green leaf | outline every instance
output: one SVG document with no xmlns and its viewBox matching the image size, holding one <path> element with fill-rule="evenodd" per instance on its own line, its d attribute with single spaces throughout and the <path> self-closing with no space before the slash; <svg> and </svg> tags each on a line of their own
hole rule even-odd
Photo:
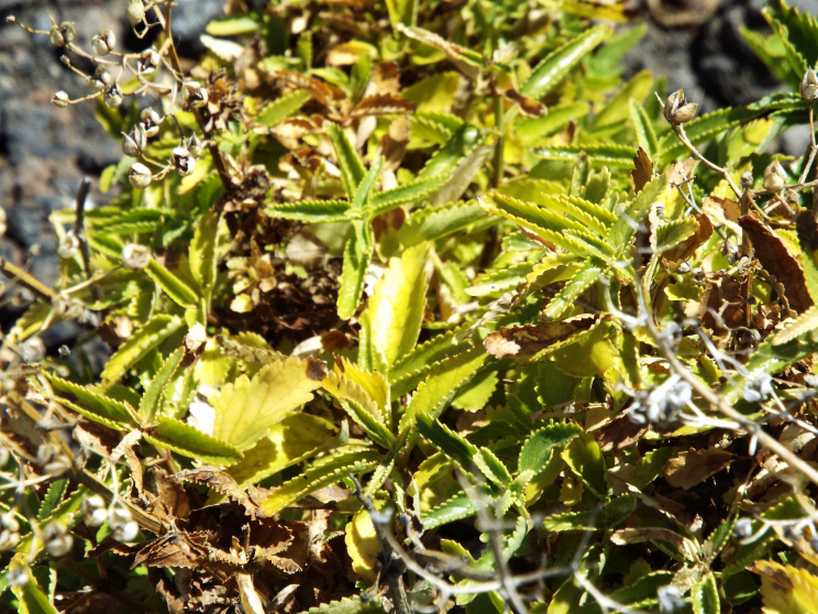
<svg viewBox="0 0 818 614">
<path fill-rule="evenodd" d="M 381 215 L 399 206 L 410 206 L 420 203 L 429 199 L 445 185 L 450 178 L 444 175 L 426 177 L 409 182 L 405 184 L 376 194 L 370 199 L 371 217 Z"/>
<path fill-rule="evenodd" d="M 818 601 L 818 577 L 807 570 L 788 565 L 783 565 L 774 561 L 761 560 L 754 563 L 752 570 L 761 576 L 762 583 L 761 591 L 764 610 L 764 614 L 809 614 L 814 611 L 815 605 Z"/>
<path fill-rule="evenodd" d="M 402 24 L 408 26 L 414 26 L 417 20 L 418 6 L 419 0 L 386 0 L 386 4 L 391 24 L 394 26 L 398 24 Z"/>
<path fill-rule="evenodd" d="M 386 419 L 386 383 L 381 375 L 379 382 L 376 378 L 381 374 L 362 372 L 354 365 L 344 360 L 323 381 L 323 388 L 332 395 L 374 442 L 389 450 L 394 442 L 394 437 L 388 426 Z"/>
<path fill-rule="evenodd" d="M 167 357 L 163 362 L 161 368 L 157 371 L 144 393 L 140 402 L 138 410 L 139 415 L 144 423 L 148 424 L 152 421 L 160 407 L 160 403 L 172 377 L 175 375 L 184 356 L 184 352 L 183 348 L 178 348 Z"/>
<path fill-rule="evenodd" d="M 184 308 L 195 307 L 198 305 L 198 297 L 196 292 L 186 283 L 166 268 L 166 267 L 155 260 L 151 260 L 145 270 L 149 277 L 176 303 Z"/>
<path fill-rule="evenodd" d="M 366 170 L 355 148 L 344 129 L 335 124 L 330 124 L 327 130 L 335 151 L 341 173 L 342 179 L 347 196 L 352 200 L 358 187 L 366 175 Z"/>
<path fill-rule="evenodd" d="M 591 265 L 586 265 L 553 296 L 544 311 L 544 315 L 548 318 L 553 319 L 558 319 L 563 313 L 574 305 L 576 300 L 593 284 L 603 276 L 603 270 L 599 267 Z"/>
<path fill-rule="evenodd" d="M 46 594 L 38 583 L 36 577 L 29 571 L 27 582 L 21 586 L 17 585 L 11 589 L 19 601 L 17 612 L 20 614 L 59 614 L 58 610 L 51 602 Z"/>
<path fill-rule="evenodd" d="M 636 151 L 635 147 L 613 143 L 595 143 L 586 145 L 572 146 L 557 146 L 539 147 L 533 150 L 537 156 L 545 160 L 560 161 L 575 163 L 581 158 L 586 158 L 593 164 L 624 168 L 629 169 L 633 167 L 633 161 Z"/>
<path fill-rule="evenodd" d="M 300 612 L 299 614 L 384 614 L 386 612 L 379 597 L 367 597 L 365 601 L 362 597 L 347 597 L 342 599 L 322 604 Z"/>
<path fill-rule="evenodd" d="M 658 143 L 653 124 L 650 118 L 642 105 L 637 100 L 629 100 L 629 119 L 637 140 L 638 145 L 652 158 L 658 152 Z"/>
<path fill-rule="evenodd" d="M 399 432 L 402 438 L 408 436 L 419 418 L 424 416 L 431 420 L 436 419 L 462 386 L 470 380 L 487 359 L 487 355 L 481 347 L 463 351 L 443 361 L 435 366 L 434 370 L 418 387 L 401 418 Z"/>
<path fill-rule="evenodd" d="M 60 478 L 52 482 L 48 487 L 37 512 L 37 518 L 41 521 L 54 512 L 62 500 L 67 490 L 69 483 L 68 479 L 64 478 Z"/>
<path fill-rule="evenodd" d="M 273 203 L 267 206 L 266 211 L 271 217 L 294 220 L 312 223 L 322 223 L 347 221 L 350 202 L 346 200 L 303 200 L 294 202 L 280 203 Z"/>
<path fill-rule="evenodd" d="M 597 497 L 604 498 L 607 494 L 608 489 L 605 464 L 601 449 L 595 440 L 590 435 L 582 434 L 573 439 L 560 455 L 574 474 L 582 480 L 585 484 Z"/>
<path fill-rule="evenodd" d="M 268 435 L 270 428 L 298 410 L 302 406 L 313 398 L 312 391 L 319 387 L 320 382 L 310 378 L 308 362 L 297 358 L 289 358 L 266 365 L 251 378 L 241 374 L 234 382 L 226 384 L 209 400 L 215 411 L 213 437 L 235 447 L 242 452 L 249 449 L 262 438 Z"/>
<path fill-rule="evenodd" d="M 655 228 L 651 236 L 651 246 L 655 254 L 660 254 L 678 245 L 696 233 L 699 226 L 698 222 L 693 218 L 683 218 L 661 223 Z"/>
<path fill-rule="evenodd" d="M 401 256 L 390 258 L 387 270 L 378 282 L 361 319 L 362 326 L 367 328 L 367 346 L 361 344 L 360 351 L 370 352 L 376 359 L 372 364 L 381 364 L 387 370 L 412 350 L 416 344 L 425 312 L 427 286 L 428 282 L 425 267 L 427 260 L 428 244 L 420 244 L 404 251 Z"/>
<path fill-rule="evenodd" d="M 762 371 L 770 375 L 774 375 L 790 365 L 811 354 L 818 352 L 818 335 L 808 333 L 781 344 L 776 344 L 776 338 L 769 338 L 762 342 L 744 365 L 744 373 Z M 734 404 L 741 399 L 746 381 L 746 377 L 738 372 L 723 388 L 721 394 L 728 404 Z"/>
<path fill-rule="evenodd" d="M 115 428 L 123 429 L 137 425 L 137 419 L 131 406 L 124 402 L 108 397 L 94 387 L 82 386 L 62 379 L 52 375 L 47 375 L 49 383 L 60 401 L 87 418 Z"/>
<path fill-rule="evenodd" d="M 463 492 L 459 492 L 437 506 L 425 513 L 421 513 L 421 522 L 425 530 L 430 530 L 449 523 L 476 515 L 477 510 L 475 502 Z"/>
<path fill-rule="evenodd" d="M 275 488 L 271 494 L 261 502 L 260 506 L 264 513 L 273 515 L 314 491 L 340 481 L 348 476 L 367 472 L 377 467 L 380 461 L 379 457 L 371 448 L 357 444 L 348 444 L 317 458 L 308 465 L 295 477 Z"/>
<path fill-rule="evenodd" d="M 355 313 L 363 293 L 364 279 L 371 260 L 373 248 L 368 224 L 361 222 L 355 222 L 353 235 L 347 240 L 344 249 L 344 256 L 337 300 L 337 310 L 339 318 L 346 320 L 352 317 Z"/>
<path fill-rule="evenodd" d="M 305 103 L 310 100 L 311 94 L 306 90 L 296 90 L 282 96 L 264 107 L 259 113 L 256 120 L 259 124 L 268 127 L 272 127 L 298 112 Z"/>
<path fill-rule="evenodd" d="M 470 226 L 485 220 L 485 214 L 481 206 L 472 200 L 466 203 L 456 202 L 436 207 L 429 207 L 412 214 L 408 221 L 401 227 L 397 234 L 397 240 L 404 248 L 413 246 L 424 241 L 435 241 L 464 230 Z"/>
<path fill-rule="evenodd" d="M 713 572 L 707 572 L 702 579 L 695 583 L 691 589 L 691 600 L 694 614 L 720 614 L 720 602 L 716 580 Z"/>
<path fill-rule="evenodd" d="M 118 380 L 136 363 L 183 327 L 183 321 L 178 317 L 161 314 L 153 317 L 124 342 L 109 359 L 102 373 L 101 377 L 105 382 L 112 383 Z"/>
<path fill-rule="evenodd" d="M 145 439 L 155 445 L 167 448 L 183 456 L 219 466 L 225 466 L 236 462 L 242 457 L 241 453 L 237 448 L 218 438 L 210 436 L 185 423 L 170 417 L 160 417 L 157 423 L 144 432 Z"/>
<path fill-rule="evenodd" d="M 719 525 L 708 537 L 702 546 L 702 551 L 704 556 L 711 561 L 720 553 L 727 544 L 732 535 L 736 520 L 736 516 L 732 514 L 719 524 Z"/>
<path fill-rule="evenodd" d="M 205 31 L 212 36 L 236 36 L 254 33 L 259 29 L 260 25 L 258 16 L 251 14 L 213 20 L 208 23 Z"/>
<path fill-rule="evenodd" d="M 220 217 L 217 210 L 211 209 L 198 221 L 189 249 L 188 257 L 191 274 L 208 301 L 215 284 L 217 268 L 217 253 Z"/>
<path fill-rule="evenodd" d="M 526 439 L 520 451 L 518 459 L 518 472 L 521 473 L 526 471 L 531 472 L 532 477 L 537 475 L 544 470 L 554 449 L 567 444 L 583 431 L 576 423 L 552 423 L 533 432 Z"/>
<path fill-rule="evenodd" d="M 336 445 L 335 434 L 337 430 L 329 421 L 303 412 L 289 416 L 269 429 L 267 436 L 243 453 L 241 461 L 229 467 L 227 471 L 236 481 L 240 487 L 245 487 L 259 482 L 295 464 L 302 462 L 316 453 L 327 449 Z"/>
<path fill-rule="evenodd" d="M 443 112 L 450 111 L 460 86 L 461 76 L 453 70 L 434 74 L 420 80 L 402 90 L 402 97 L 416 105 L 416 113 Z"/>
<path fill-rule="evenodd" d="M 550 92 L 581 60 L 602 42 L 612 35 L 612 29 L 606 25 L 598 25 L 588 30 L 546 56 L 533 70 L 531 75 L 521 89 L 522 94 L 531 98 L 540 99 Z"/>
</svg>

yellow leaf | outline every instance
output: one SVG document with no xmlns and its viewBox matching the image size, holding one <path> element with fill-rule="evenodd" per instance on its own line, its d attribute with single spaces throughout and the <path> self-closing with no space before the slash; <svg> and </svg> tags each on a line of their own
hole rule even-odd
<svg viewBox="0 0 818 614">
<path fill-rule="evenodd" d="M 805 570 L 771 561 L 757 561 L 750 570 L 760 575 L 762 584 L 761 589 L 764 614 L 814 614 L 818 601 L 818 577 Z"/>
<path fill-rule="evenodd" d="M 289 358 L 268 365 L 260 370 L 250 379 L 244 374 L 234 382 L 226 385 L 209 401 L 215 410 L 214 437 L 232 445 L 242 451 L 247 450 L 268 434 L 271 428 L 313 398 L 312 392 L 321 382 L 309 378 L 307 361 L 294 358 Z"/>
<path fill-rule="evenodd" d="M 380 548 L 375 527 L 367 510 L 361 510 L 355 514 L 351 522 L 345 526 L 345 543 L 352 562 L 353 571 L 362 578 L 368 581 L 375 581 L 377 558 Z"/>
</svg>

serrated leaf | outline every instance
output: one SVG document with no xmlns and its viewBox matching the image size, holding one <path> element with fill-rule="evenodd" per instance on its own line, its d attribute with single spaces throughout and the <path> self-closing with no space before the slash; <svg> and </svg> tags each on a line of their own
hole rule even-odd
<svg viewBox="0 0 818 614">
<path fill-rule="evenodd" d="M 426 177 L 409 182 L 405 184 L 373 195 L 370 201 L 371 217 L 381 215 L 399 206 L 411 206 L 427 200 L 442 188 L 451 177 L 445 175 Z"/>
<path fill-rule="evenodd" d="M 475 502 L 463 492 L 459 492 L 421 516 L 421 523 L 427 531 L 452 522 L 473 516 L 477 510 Z"/>
<path fill-rule="evenodd" d="M 571 146 L 547 146 L 534 149 L 534 153 L 539 157 L 545 160 L 575 162 L 584 157 L 594 164 L 604 165 L 614 167 L 631 168 L 636 151 L 635 147 L 613 143 L 596 143 L 587 145 Z"/>
<path fill-rule="evenodd" d="M 421 382 L 408 405 L 400 422 L 399 432 L 401 437 L 406 437 L 411 432 L 419 417 L 423 416 L 431 420 L 436 419 L 462 386 L 472 377 L 487 359 L 487 355 L 482 348 L 474 348 L 460 353 L 436 365 L 435 371 Z"/>
<path fill-rule="evenodd" d="M 428 250 L 428 244 L 419 244 L 404 251 L 400 257 L 390 258 L 388 268 L 378 282 L 361 318 L 362 326 L 367 328 L 367 345 L 361 344 L 360 351 L 370 353 L 375 360 L 370 360 L 371 364 L 381 364 L 386 371 L 412 350 L 416 344 L 425 312 L 427 284 L 428 284 L 425 268 Z"/>
<path fill-rule="evenodd" d="M 607 494 L 608 488 L 606 474 L 605 462 L 600 447 L 590 435 L 582 435 L 573 439 L 561 453 L 562 458 L 574 474 L 582 480 L 585 484 L 597 497 L 604 498 Z"/>
<path fill-rule="evenodd" d="M 348 219 L 350 202 L 346 200 L 303 200 L 294 202 L 280 203 L 272 203 L 266 208 L 266 212 L 272 217 L 294 220 L 312 223 L 324 223 L 344 221 Z"/>
<path fill-rule="evenodd" d="M 811 614 L 815 609 L 815 605 L 818 601 L 818 577 L 806 570 L 787 565 L 783 565 L 775 561 L 761 560 L 754 563 L 750 569 L 761 576 L 761 590 L 764 614 Z"/>
<path fill-rule="evenodd" d="M 745 364 L 742 373 L 761 371 L 770 375 L 774 375 L 788 366 L 809 355 L 818 352 L 818 338 L 811 334 L 804 334 L 782 344 L 775 344 L 775 337 L 766 339 L 759 345 Z M 742 397 L 744 388 L 746 384 L 746 377 L 740 373 L 730 379 L 720 393 L 727 403 L 734 404 Z"/>
<path fill-rule="evenodd" d="M 337 300 L 337 310 L 339 318 L 346 320 L 352 317 L 355 313 L 363 293 L 364 279 L 371 260 L 373 248 L 372 242 L 368 239 L 369 235 L 369 228 L 364 222 L 356 222 L 353 234 L 347 241 L 344 248 L 344 256 Z"/>
<path fill-rule="evenodd" d="M 347 361 L 343 361 L 324 379 L 323 384 L 324 389 L 337 399 L 339 403 L 372 440 L 387 449 L 391 448 L 394 441 L 394 437 L 388 426 L 385 416 L 386 382 L 381 377 L 383 387 L 379 386 L 373 378 L 379 374 L 363 372 Z"/>
<path fill-rule="evenodd" d="M 525 96 L 539 100 L 547 94 L 588 54 L 602 42 L 612 35 L 612 29 L 605 25 L 598 25 L 588 30 L 546 56 L 533 70 L 530 77 L 519 91 Z"/>
<path fill-rule="evenodd" d="M 777 331 L 772 339 L 773 345 L 783 345 L 788 343 L 815 330 L 818 326 L 818 306 L 814 305 L 791 321 L 785 321 L 784 325 L 781 330 Z"/>
<path fill-rule="evenodd" d="M 645 150 L 650 157 L 654 156 L 658 150 L 658 142 L 653 125 L 650 118 L 642 105 L 637 100 L 629 100 L 629 119 L 638 143 L 641 148 Z"/>
<path fill-rule="evenodd" d="M 69 482 L 67 478 L 61 478 L 52 482 L 48 487 L 37 512 L 37 518 L 41 521 L 53 513 L 60 503 L 67 490 Z"/>
<path fill-rule="evenodd" d="M 256 120 L 261 126 L 271 127 L 275 126 L 284 120 L 298 112 L 305 103 L 310 100 L 311 96 L 310 92 L 306 90 L 296 90 L 282 96 L 264 107 L 259 113 Z"/>
<path fill-rule="evenodd" d="M 373 450 L 365 446 L 348 444 L 322 456 L 312 461 L 300 474 L 279 486 L 266 498 L 261 502 L 260 507 L 266 514 L 271 515 L 277 513 L 306 495 L 320 488 L 337 482 L 351 475 L 368 472 L 375 468 L 379 463 L 379 457 Z"/>
<path fill-rule="evenodd" d="M 167 448 L 183 456 L 218 466 L 224 466 L 232 464 L 241 459 L 241 453 L 237 448 L 218 438 L 210 436 L 189 425 L 174 418 L 164 416 L 159 418 L 156 424 L 143 433 L 146 440 L 155 445 Z"/>
<path fill-rule="evenodd" d="M 577 299 L 593 284 L 602 277 L 603 271 L 599 266 L 588 265 L 584 267 L 555 294 L 549 302 L 544 311 L 544 315 L 548 318 L 553 319 L 557 319 L 574 304 Z"/>
<path fill-rule="evenodd" d="M 234 382 L 226 384 L 209 400 L 215 411 L 213 437 L 235 447 L 242 452 L 249 449 L 262 438 L 267 436 L 270 428 L 292 414 L 313 398 L 312 391 L 319 387 L 320 382 L 310 378 L 308 362 L 297 358 L 288 358 L 266 365 L 251 378 L 241 374 Z"/>
<path fill-rule="evenodd" d="M 190 270 L 194 280 L 205 295 L 207 302 L 215 284 L 217 265 L 217 253 L 220 217 L 218 212 L 214 209 L 207 212 L 198 222 L 195 229 L 193 239 L 190 244 L 188 254 Z"/>
<path fill-rule="evenodd" d="M 156 414 L 160 406 L 161 399 L 171 379 L 175 374 L 179 366 L 184 355 L 184 350 L 179 348 L 164 359 L 161 367 L 156 373 L 145 391 L 140 402 L 138 410 L 139 415 L 144 423 L 149 424 Z"/>
<path fill-rule="evenodd" d="M 196 292 L 185 282 L 161 264 L 155 260 L 151 260 L 144 270 L 147 274 L 162 290 L 175 303 L 185 308 L 196 307 L 198 303 L 198 297 Z"/>
<path fill-rule="evenodd" d="M 327 421 L 316 416 L 304 413 L 289 416 L 269 429 L 267 436 L 258 441 L 254 446 L 243 453 L 241 461 L 229 467 L 227 471 L 236 481 L 240 487 L 246 487 L 274 475 L 290 466 L 303 461 L 318 452 L 335 445 L 335 427 Z"/>
<path fill-rule="evenodd" d="M 347 597 L 339 600 L 330 602 L 303 611 L 298 614 L 386 614 L 379 597 L 369 597 L 365 600 L 360 597 Z"/>
<path fill-rule="evenodd" d="M 20 614 L 59 614 L 57 608 L 52 604 L 44 590 L 40 587 L 35 576 L 29 570 L 28 575 L 28 579 L 22 586 L 18 585 L 13 586 L 12 590 L 19 601 L 17 611 Z"/>
<path fill-rule="evenodd" d="M 52 375 L 47 375 L 51 387 L 62 402 L 68 401 L 69 406 L 76 411 L 89 418 L 107 425 L 117 425 L 121 427 L 137 425 L 136 417 L 132 408 L 126 403 L 107 396 L 93 387 L 79 385 L 62 379 Z"/>
<path fill-rule="evenodd" d="M 413 246 L 424 241 L 435 241 L 464 230 L 470 226 L 485 219 L 485 214 L 483 210 L 476 202 L 471 201 L 467 203 L 455 202 L 436 207 L 425 208 L 413 214 L 397 233 L 397 240 L 405 248 Z"/>
<path fill-rule="evenodd" d="M 721 614 L 720 602 L 716 580 L 712 572 L 707 572 L 702 579 L 695 583 L 691 589 L 691 600 L 694 614 Z"/>
<path fill-rule="evenodd" d="M 344 532 L 346 551 L 350 557 L 354 573 L 365 580 L 371 582 L 376 578 L 377 566 L 377 558 L 380 551 L 380 544 L 376 530 L 368 511 L 364 509 L 355 513 L 351 521 L 345 525 Z"/>
<path fill-rule="evenodd" d="M 552 423 L 535 431 L 528 436 L 520 451 L 518 459 L 518 472 L 531 471 L 532 477 L 537 475 L 544 470 L 555 448 L 566 445 L 575 437 L 581 433 L 582 429 L 574 423 Z"/>
<path fill-rule="evenodd" d="M 697 220 L 693 218 L 684 218 L 661 223 L 651 235 L 651 246 L 655 254 L 659 254 L 672 248 L 678 245 L 696 233 L 699 227 Z"/>
<path fill-rule="evenodd" d="M 366 175 L 366 170 L 355 148 L 344 129 L 335 124 L 330 124 L 327 129 L 327 132 L 333 145 L 341 172 L 342 179 L 347 196 L 352 200 L 358 187 Z"/>
<path fill-rule="evenodd" d="M 137 362 L 183 327 L 184 322 L 178 317 L 161 314 L 153 317 L 134 333 L 129 339 L 125 341 L 109 359 L 101 375 L 102 379 L 108 383 L 112 383 L 118 380 Z"/>
</svg>

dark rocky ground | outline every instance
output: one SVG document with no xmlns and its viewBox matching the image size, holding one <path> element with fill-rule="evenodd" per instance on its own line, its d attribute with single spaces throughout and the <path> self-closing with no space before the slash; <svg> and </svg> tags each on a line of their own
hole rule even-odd
<svg viewBox="0 0 818 614">
<path fill-rule="evenodd" d="M 76 22 L 80 38 L 85 41 L 101 30 L 112 27 L 120 40 L 136 49 L 141 43 L 128 35 L 123 18 L 127 0 L 0 0 L 0 203 L 7 216 L 7 230 L 0 240 L 0 255 L 27 268 L 43 281 L 52 282 L 56 275 L 56 240 L 48 222 L 50 212 L 71 205 L 83 175 L 95 180 L 103 168 L 120 156 L 118 145 L 105 135 L 93 117 L 92 106 L 59 110 L 48 103 L 54 91 L 63 89 L 73 96 L 83 94 L 81 82 L 58 62 L 58 56 L 45 37 L 30 37 L 4 21 L 11 14 L 36 27 L 49 29 L 49 14 Z M 739 38 L 740 26 L 763 27 L 762 0 L 645 0 L 641 9 L 653 26 L 638 48 L 628 56 L 630 72 L 646 67 L 658 74 L 667 74 L 671 87 L 684 87 L 689 98 L 702 102 L 705 108 L 744 102 L 774 90 L 776 83 Z M 190 57 L 202 52 L 198 39 L 207 21 L 219 13 L 224 0 L 179 0 L 174 22 L 181 49 Z M 29 299 L 18 289 L 8 288 L 0 305 L 0 326 L 7 328 Z M 72 326 L 53 327 L 45 340 L 50 349 L 74 339 L 79 330 Z M 785 147 L 799 153 L 807 137 L 804 133 L 789 135 Z M 800 7 L 818 12 L 818 0 L 798 0 Z M 92 193 L 97 202 L 103 197 Z"/>
</svg>

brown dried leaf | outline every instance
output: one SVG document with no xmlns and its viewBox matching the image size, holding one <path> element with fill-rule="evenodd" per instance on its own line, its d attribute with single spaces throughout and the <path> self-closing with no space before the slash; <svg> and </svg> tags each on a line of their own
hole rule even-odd
<svg viewBox="0 0 818 614">
<path fill-rule="evenodd" d="M 739 219 L 739 223 L 743 230 L 748 233 L 756 256 L 766 270 L 781 283 L 784 288 L 787 299 L 791 307 L 800 313 L 812 306 L 813 302 L 808 290 L 804 271 L 798 259 L 789 253 L 781 239 L 766 225 L 752 215 L 744 215 Z"/>
<path fill-rule="evenodd" d="M 640 192 L 644 186 L 651 180 L 653 173 L 653 163 L 646 151 L 640 146 L 637 150 L 634 160 L 634 169 L 630 172 L 634 183 L 634 189 L 635 193 Z"/>
<path fill-rule="evenodd" d="M 674 187 L 686 184 L 693 179 L 693 172 L 698 164 L 698 161 L 692 158 L 687 159 L 673 164 L 667 172 L 667 178 L 670 185 Z"/>
<path fill-rule="evenodd" d="M 581 315 L 561 322 L 546 322 L 535 325 L 511 327 L 496 331 L 488 335 L 484 340 L 483 345 L 488 353 L 498 358 L 512 355 L 522 357 L 530 356 L 550 345 L 564 339 L 578 332 L 589 329 L 596 320 L 593 316 Z"/>
<path fill-rule="evenodd" d="M 415 104 L 399 96 L 388 94 L 377 94 L 363 98 L 349 113 L 349 117 L 358 118 L 368 116 L 398 114 L 403 114 L 414 110 Z"/>
<path fill-rule="evenodd" d="M 700 483 L 709 477 L 719 472 L 732 462 L 733 456 L 730 452 L 719 449 L 700 449 L 685 451 L 667 461 L 663 471 L 667 480 L 672 486 L 686 490 Z"/>
<path fill-rule="evenodd" d="M 208 553 L 211 548 L 207 538 L 208 533 L 204 531 L 192 532 L 178 530 L 173 533 L 162 536 L 149 542 L 139 550 L 134 559 L 133 567 L 144 565 L 151 567 L 180 567 L 194 570 L 207 560 Z"/>
<path fill-rule="evenodd" d="M 670 262 L 676 262 L 685 260 L 691 257 L 697 248 L 707 241 L 713 233 L 714 227 L 707 215 L 701 214 L 696 217 L 698 227 L 695 233 L 687 239 L 675 247 L 663 253 L 661 258 Z"/>
</svg>

